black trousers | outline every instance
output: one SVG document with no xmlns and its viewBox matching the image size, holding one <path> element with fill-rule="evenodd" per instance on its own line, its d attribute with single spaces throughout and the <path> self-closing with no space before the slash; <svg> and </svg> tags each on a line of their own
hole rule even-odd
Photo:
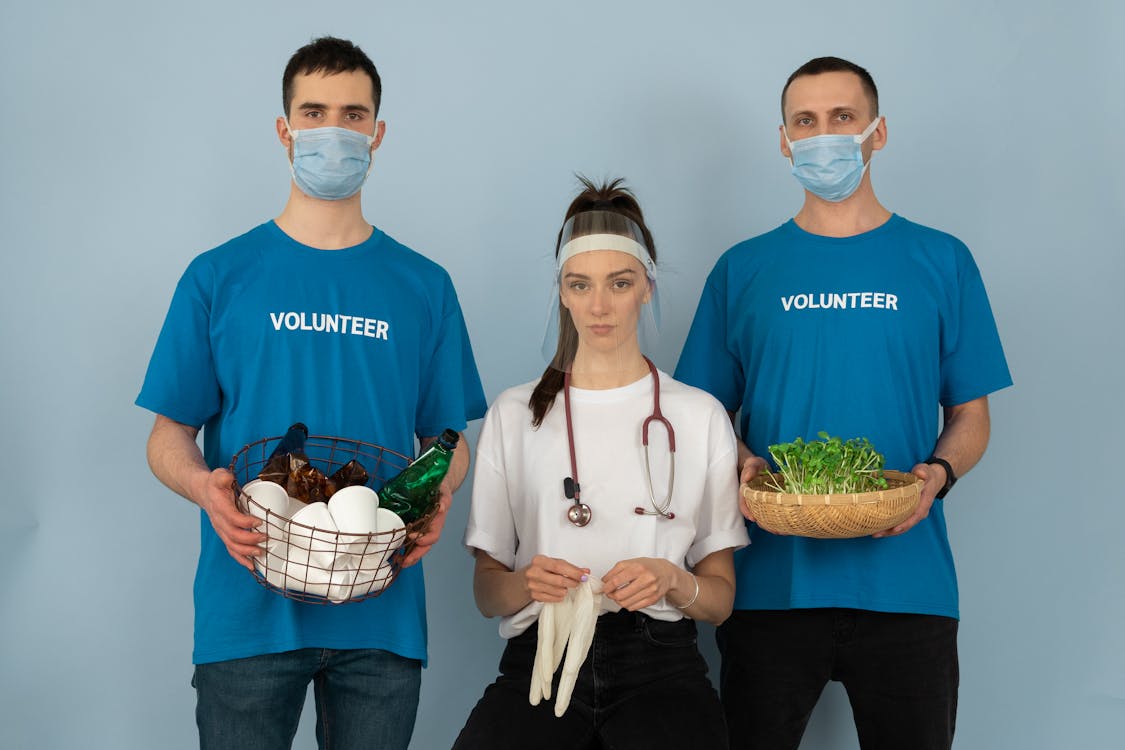
<svg viewBox="0 0 1125 750">
<path fill-rule="evenodd" d="M 946 617 L 833 608 L 777 611 L 737 610 L 716 632 L 722 659 L 720 689 L 733 750 L 791 750 L 797 748 L 813 709 L 829 679 L 843 683 L 849 697 L 861 747 L 865 750 L 949 750 L 954 734 L 959 676 L 956 640 L 958 621 Z"/>
<path fill-rule="evenodd" d="M 480 749 L 494 750 L 517 749 L 560 750 L 691 748 L 726 750 L 727 733 L 718 696 L 707 677 L 707 666 L 697 648 L 695 621 L 685 619 L 671 623 L 655 620 L 643 614 L 623 611 L 600 616 L 587 660 L 581 667 L 569 707 L 561 719 L 554 716 L 554 704 L 561 667 L 554 680 L 551 698 L 534 707 L 529 704 L 530 680 L 538 636 L 536 626 L 509 641 L 500 661 L 500 677 L 486 689 L 453 747 L 457 750 Z"/>
</svg>

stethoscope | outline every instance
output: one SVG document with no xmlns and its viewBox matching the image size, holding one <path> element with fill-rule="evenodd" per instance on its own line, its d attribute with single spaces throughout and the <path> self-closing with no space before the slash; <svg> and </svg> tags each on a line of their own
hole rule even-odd
<svg viewBox="0 0 1125 750">
<path fill-rule="evenodd" d="M 639 506 L 633 508 L 636 515 L 658 515 L 670 520 L 675 518 L 675 514 L 669 511 L 674 483 L 675 467 L 675 436 L 671 423 L 663 416 L 660 406 L 660 385 L 656 368 L 646 356 L 645 360 L 653 380 L 653 413 L 642 423 L 642 444 L 644 448 L 646 475 L 652 511 Z M 571 475 L 563 480 L 564 497 L 573 503 L 567 510 L 567 520 L 578 527 L 584 527 L 590 522 L 592 515 L 591 507 L 581 501 L 581 493 L 578 475 L 569 394 L 571 378 L 569 371 L 564 374 L 564 404 L 571 469 Z M 667 432 L 670 454 L 668 489 L 662 503 L 657 502 L 653 487 L 649 455 L 649 426 L 654 421 L 663 425 Z"/>
</svg>

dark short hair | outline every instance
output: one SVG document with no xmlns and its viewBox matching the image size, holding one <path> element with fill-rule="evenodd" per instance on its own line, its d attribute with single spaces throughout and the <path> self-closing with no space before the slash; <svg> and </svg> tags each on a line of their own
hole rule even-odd
<svg viewBox="0 0 1125 750">
<path fill-rule="evenodd" d="M 377 115 L 381 99 L 381 79 L 372 61 L 358 46 L 347 40 L 327 36 L 318 38 L 296 51 L 289 60 L 283 75 L 282 89 L 284 114 L 288 117 L 293 95 L 293 80 L 298 74 L 306 75 L 317 73 L 331 75 L 359 70 L 367 74 L 372 82 L 372 93 L 375 110 L 373 114 Z"/>
<path fill-rule="evenodd" d="M 859 78 L 865 93 L 868 97 L 875 115 L 879 114 L 878 93 L 874 80 L 867 70 L 849 61 L 836 57 L 816 57 L 801 66 L 790 75 L 786 82 L 781 95 L 781 101 L 782 119 L 785 120 L 785 100 L 788 89 L 794 80 L 800 77 L 817 75 L 832 72 L 845 72 L 854 74 Z"/>
</svg>

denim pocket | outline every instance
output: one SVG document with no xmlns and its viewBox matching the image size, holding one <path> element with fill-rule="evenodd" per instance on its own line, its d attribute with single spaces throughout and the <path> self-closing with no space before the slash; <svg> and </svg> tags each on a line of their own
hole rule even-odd
<svg viewBox="0 0 1125 750">
<path fill-rule="evenodd" d="M 694 621 L 688 618 L 683 618 L 674 622 L 668 622 L 654 619 L 646 618 L 641 630 L 644 640 L 651 645 L 662 647 L 678 648 L 695 646 L 697 642 L 697 632 Z"/>
</svg>

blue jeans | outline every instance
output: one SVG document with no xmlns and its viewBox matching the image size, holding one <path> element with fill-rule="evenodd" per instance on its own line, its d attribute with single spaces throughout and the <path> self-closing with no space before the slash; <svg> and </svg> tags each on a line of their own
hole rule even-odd
<svg viewBox="0 0 1125 750">
<path fill-rule="evenodd" d="M 500 663 L 500 676 L 485 691 L 455 743 L 454 750 L 590 750 L 609 748 L 616 750 L 650 750 L 654 748 L 701 748 L 723 750 L 728 746 L 720 699 L 707 677 L 707 666 L 697 648 L 695 622 L 687 618 L 676 622 L 657 621 L 641 613 L 621 612 L 602 615 L 598 620 L 589 654 L 580 669 L 569 708 L 561 718 L 554 717 L 554 700 L 546 700 L 534 707 L 529 704 L 530 680 L 538 636 L 536 626 L 509 640 Z M 552 696 L 556 696 L 561 668 L 553 681 Z"/>
<path fill-rule="evenodd" d="M 949 750 L 955 729 L 959 672 L 956 640 L 958 621 L 933 615 L 887 613 L 850 609 L 826 608 L 773 611 L 737 610 L 716 632 L 722 657 L 721 690 L 732 750 L 796 750 L 821 691 L 829 680 L 842 682 L 849 697 L 861 747 L 866 750 Z"/>
<path fill-rule="evenodd" d="M 196 716 L 202 750 L 289 750 L 294 739 L 310 679 L 313 683 L 317 716 L 316 737 L 321 750 L 396 749 L 406 750 L 412 734 L 419 697 L 420 661 L 373 649 L 341 650 L 311 648 L 196 666 L 192 682 L 197 692 Z"/>
</svg>

